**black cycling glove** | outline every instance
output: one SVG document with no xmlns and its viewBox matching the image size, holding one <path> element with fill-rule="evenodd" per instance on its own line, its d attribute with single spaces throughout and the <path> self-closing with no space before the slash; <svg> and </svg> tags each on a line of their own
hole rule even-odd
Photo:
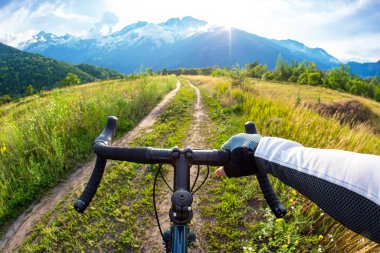
<svg viewBox="0 0 380 253">
<path fill-rule="evenodd" d="M 259 171 L 255 162 L 254 153 L 261 138 L 261 136 L 257 134 L 249 134 L 241 133 L 230 138 L 222 147 L 223 150 L 229 150 L 231 153 L 231 159 L 230 163 L 224 166 L 224 171 L 228 177 L 238 177 L 257 174 Z"/>
</svg>

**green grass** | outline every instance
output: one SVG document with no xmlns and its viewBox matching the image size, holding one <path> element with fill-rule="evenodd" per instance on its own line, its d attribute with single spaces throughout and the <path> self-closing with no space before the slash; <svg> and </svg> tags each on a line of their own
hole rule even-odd
<svg viewBox="0 0 380 253">
<path fill-rule="evenodd" d="M 305 250 L 309 252 L 327 251 L 344 252 L 355 252 L 360 250 L 379 251 L 379 246 L 339 225 L 326 215 L 316 206 L 291 188 L 284 185 L 274 178 L 270 177 L 276 192 L 289 212 L 284 219 L 275 219 L 264 201 L 255 176 L 236 179 L 217 179 L 212 174 L 205 187 L 199 206 L 204 222 L 202 230 L 208 246 L 208 252 L 301 252 Z M 144 250 L 145 231 L 155 225 L 151 196 L 153 176 L 156 168 L 126 163 L 113 163 L 107 170 L 100 188 L 91 205 L 84 215 L 77 214 L 72 207 L 72 202 L 80 193 L 81 188 L 73 195 L 68 196 L 39 222 L 21 248 L 21 252 L 63 252 L 112 251 L 119 252 Z M 342 125 L 335 119 L 320 116 L 316 113 L 304 107 L 295 107 L 298 90 L 298 86 L 262 82 L 258 83 L 254 80 L 249 80 L 245 86 L 239 88 L 231 86 L 229 79 L 205 77 L 189 77 L 193 84 L 198 84 L 215 131 L 207 136 L 208 143 L 214 148 L 218 148 L 232 135 L 244 131 L 244 123 L 249 120 L 254 120 L 260 133 L 265 136 L 277 136 L 297 141 L 306 146 L 321 148 L 334 148 L 366 153 L 380 154 L 380 136 L 372 133 L 365 125 L 354 126 Z M 187 86 L 182 88 L 155 125 L 153 130 L 142 135 L 134 141 L 133 146 L 149 146 L 169 148 L 178 145 L 185 139 L 189 129 L 195 97 L 194 91 Z M 320 96 L 323 102 L 326 98 L 311 87 L 301 86 L 302 99 L 314 100 Z M 330 94 L 335 101 L 344 100 L 347 95 L 337 93 Z M 95 137 L 103 127 L 104 121 L 94 131 Z M 378 104 L 369 103 L 369 107 L 375 112 Z M 119 116 L 120 121 L 127 117 Z"/>
<path fill-rule="evenodd" d="M 142 77 L 133 81 L 120 80 L 95 83 L 62 89 L 26 98 L 15 104 L 6 105 L 0 108 L 1 115 L 0 124 L 0 228 L 4 229 L 4 225 L 23 211 L 35 200 L 42 196 L 49 189 L 81 163 L 88 159 L 91 152 L 91 143 L 99 133 L 109 115 L 114 115 L 122 119 L 117 130 L 119 136 L 135 126 L 159 101 L 165 93 L 174 88 L 176 81 L 174 76 L 168 77 Z"/>
<path fill-rule="evenodd" d="M 277 194 L 289 212 L 284 219 L 275 219 L 266 205 L 254 176 L 248 178 L 213 180 L 208 181 L 208 195 L 203 198 L 202 207 L 202 215 L 210 221 L 205 225 L 209 228 L 205 232 L 210 252 L 288 252 L 308 250 L 312 252 L 317 252 L 319 248 L 323 251 L 355 252 L 362 249 L 380 250 L 377 245 L 339 225 L 308 200 L 275 178 L 270 178 Z M 213 147 L 218 148 L 232 135 L 244 131 L 244 123 L 249 120 L 253 120 L 259 132 L 265 136 L 274 136 L 294 140 L 306 146 L 320 148 L 333 148 L 365 153 L 380 154 L 380 137 L 361 125 L 351 128 L 347 125 L 341 125 L 337 120 L 320 116 L 307 108 L 295 107 L 297 89 L 291 99 L 288 93 L 279 93 L 288 85 L 278 84 L 272 84 L 272 89 L 266 87 L 261 89 L 266 83 L 258 85 L 251 82 L 240 88 L 232 87 L 228 79 L 203 77 L 188 77 L 195 83 L 199 84 L 212 119 L 217 127 L 215 133 L 209 137 Z M 334 97 L 339 98 L 339 93 L 335 93 Z M 310 96 L 315 94 L 307 90 Z"/>
<path fill-rule="evenodd" d="M 68 197 L 68 201 L 64 200 L 50 213 L 46 215 L 44 219 L 38 223 L 36 227 L 22 247 L 20 252 L 84 252 L 95 251 L 110 252 L 141 251 L 144 245 L 145 233 L 149 228 L 156 228 L 154 217 L 152 198 L 152 191 L 154 174 L 156 170 L 155 166 L 143 167 L 145 166 L 123 162 L 115 162 L 107 168 L 100 187 L 88 210 L 82 215 L 77 213 L 73 208 L 73 199 L 79 196 L 79 189 L 75 196 Z M 195 99 L 195 93 L 188 85 L 184 85 L 169 104 L 154 126 L 153 130 L 143 134 L 130 145 L 133 146 L 149 146 L 169 148 L 180 144 L 186 137 L 192 116 Z M 100 126 L 98 133 L 102 130 Z"/>
</svg>

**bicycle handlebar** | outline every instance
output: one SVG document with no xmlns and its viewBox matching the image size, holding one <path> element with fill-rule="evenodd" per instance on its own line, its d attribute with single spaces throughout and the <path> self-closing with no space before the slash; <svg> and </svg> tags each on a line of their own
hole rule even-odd
<svg viewBox="0 0 380 253">
<path fill-rule="evenodd" d="M 117 118 L 113 116 L 110 116 L 107 121 L 106 126 L 102 133 L 97 137 L 93 145 L 93 151 L 97 154 L 97 158 L 94 170 L 81 196 L 75 201 L 74 206 L 78 212 L 83 213 L 90 203 L 96 192 L 103 175 L 107 159 L 147 164 L 154 164 L 158 163 L 173 164 L 181 153 L 185 154 L 188 160 L 190 165 L 200 165 L 223 166 L 229 162 L 231 158 L 230 152 L 223 150 L 193 150 L 189 149 L 181 150 L 177 148 L 169 149 L 161 149 L 146 147 L 140 147 L 134 148 L 126 147 L 110 146 L 116 128 Z"/>
<path fill-rule="evenodd" d="M 223 166 L 230 162 L 231 158 L 230 152 L 225 150 L 192 150 L 190 149 L 180 150 L 176 147 L 172 149 L 161 149 L 146 147 L 140 147 L 134 148 L 126 147 L 110 146 L 116 129 L 117 121 L 117 117 L 109 116 L 106 125 L 102 133 L 94 140 L 93 149 L 97 156 L 95 167 L 89 181 L 80 197 L 74 202 L 74 207 L 79 213 L 83 213 L 90 203 L 96 192 L 102 178 L 105 168 L 107 159 L 140 163 L 147 164 L 165 163 L 174 165 L 176 160 L 181 154 L 185 155 L 190 165 L 200 165 Z M 257 178 L 265 198 L 272 211 L 277 218 L 283 217 L 287 212 L 276 196 L 266 174 L 258 173 Z M 257 133 L 255 126 L 253 122 L 248 122 L 245 124 L 246 132 L 252 134 Z"/>
</svg>

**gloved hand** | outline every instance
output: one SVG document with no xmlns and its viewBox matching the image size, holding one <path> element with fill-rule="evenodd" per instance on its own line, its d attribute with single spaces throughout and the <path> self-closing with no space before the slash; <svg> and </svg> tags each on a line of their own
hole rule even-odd
<svg viewBox="0 0 380 253">
<path fill-rule="evenodd" d="M 261 136 L 257 134 L 251 134 L 241 133 L 230 138 L 222 147 L 223 150 L 227 150 L 231 152 L 231 159 L 230 163 L 216 170 L 216 176 L 238 177 L 250 175 L 257 174 L 259 171 L 255 162 L 254 153 L 261 138 Z"/>
</svg>

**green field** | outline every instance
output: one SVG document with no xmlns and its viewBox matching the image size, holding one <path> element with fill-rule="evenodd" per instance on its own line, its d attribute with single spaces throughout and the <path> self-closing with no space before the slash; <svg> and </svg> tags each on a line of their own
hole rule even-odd
<svg viewBox="0 0 380 253">
<path fill-rule="evenodd" d="M 88 159 L 91 152 L 91 144 L 103 126 L 107 116 L 114 115 L 123 118 L 118 127 L 118 135 L 122 134 L 134 127 L 158 102 L 168 91 L 174 88 L 176 80 L 174 76 L 153 78 L 143 77 L 133 81 L 122 80 L 101 82 L 56 90 L 25 98 L 16 103 L 11 103 L 0 107 L 0 157 L 0 227 L 15 217 L 35 200 L 42 196 L 44 192 L 73 171 L 78 165 Z"/>
<path fill-rule="evenodd" d="M 380 250 L 378 245 L 348 230 L 336 223 L 316 206 L 295 191 L 273 178 L 272 181 L 282 202 L 288 210 L 287 216 L 283 219 L 276 219 L 265 204 L 255 179 L 251 178 L 216 181 L 210 181 L 209 194 L 204 200 L 203 215 L 211 219 L 207 233 L 210 251 L 236 251 L 245 247 L 248 253 L 250 248 L 254 252 L 286 252 L 301 251 L 307 249 L 317 253 L 319 248 L 323 251 L 350 252 Z M 194 83 L 198 83 L 202 88 L 205 101 L 208 106 L 210 114 L 218 127 L 214 136 L 210 136 L 210 140 L 215 148 L 219 147 L 232 135 L 243 131 L 243 126 L 246 121 L 253 120 L 259 132 L 265 136 L 275 136 L 290 139 L 309 147 L 324 148 L 332 148 L 374 154 L 380 154 L 380 136 L 374 133 L 365 125 L 359 125 L 352 127 L 340 124 L 336 119 L 321 117 L 315 112 L 301 106 L 295 106 L 298 92 L 300 88 L 303 99 L 313 101 L 319 96 L 324 100 L 336 101 L 345 100 L 354 96 L 329 90 L 324 94 L 324 89 L 306 86 L 299 87 L 295 85 L 261 82 L 250 80 L 242 87 L 232 87 L 228 78 L 188 77 Z M 354 97 L 370 107 L 374 112 L 378 112 L 380 107 L 378 103 L 359 97 Z"/>
<path fill-rule="evenodd" d="M 145 232 L 152 227 L 156 229 L 153 211 L 152 195 L 153 180 L 156 166 L 146 166 L 122 162 L 114 162 L 107 170 L 103 178 L 101 186 L 87 211 L 82 215 L 75 211 L 72 203 L 79 195 L 79 190 L 73 195 L 66 196 L 70 201 L 64 200 L 38 224 L 36 228 L 22 248 L 21 252 L 39 252 L 43 251 L 54 252 L 87 252 L 93 250 L 123 252 L 127 250 L 135 250 L 142 249 L 147 236 Z M 178 93 L 155 124 L 153 130 L 137 138 L 130 146 L 137 146 L 172 147 L 180 144 L 187 134 L 192 113 L 195 97 L 194 91 L 185 84 Z"/>
<path fill-rule="evenodd" d="M 182 88 L 166 108 L 152 129 L 137 138 L 131 145 L 171 148 L 175 146 L 183 147 L 183 142 L 189 134 L 195 100 L 195 92 L 183 81 L 187 79 L 201 89 L 205 111 L 210 117 L 210 132 L 206 135 L 207 147 L 218 148 L 232 135 L 244 131 L 244 123 L 252 119 L 261 135 L 291 139 L 309 147 L 339 149 L 380 155 L 380 135 L 375 131 L 380 117 L 380 104 L 371 100 L 317 87 L 260 81 L 248 78 L 243 86 L 233 86 L 229 78 L 186 76 L 181 79 Z M 128 81 L 113 81 L 97 83 L 60 90 L 38 96 L 26 98 L 18 104 L 11 104 L 0 107 L 2 131 L 0 135 L 0 144 L 7 148 L 2 153 L 1 169 L 11 176 L 4 175 L 1 182 L 4 200 L 3 217 L 9 219 L 11 211 L 18 207 L 8 204 L 18 196 L 24 196 L 17 203 L 29 203 L 43 194 L 35 189 L 41 186 L 48 188 L 71 171 L 79 161 L 87 160 L 91 143 L 100 132 L 108 115 L 117 115 L 123 124 L 118 126 L 119 136 L 133 127 L 176 82 L 175 77 L 155 77 Z M 208 252 L 304 252 L 336 252 L 379 251 L 379 246 L 341 226 L 300 194 L 270 176 L 272 184 L 289 213 L 284 219 L 275 219 L 264 201 L 255 177 L 235 179 L 219 179 L 212 175 L 200 193 L 199 209 L 202 219 L 202 236 Z M 151 228 L 156 228 L 151 197 L 153 178 L 157 167 L 115 162 L 106 171 L 101 186 L 87 211 L 82 215 L 75 212 L 71 203 L 80 195 L 81 188 L 69 194 L 38 223 L 20 248 L 21 252 L 86 252 L 91 251 L 108 252 L 143 251 Z M 315 111 L 304 106 L 298 101 L 314 103 L 330 103 L 356 99 L 372 110 L 374 120 L 370 124 L 344 125 L 334 118 L 321 116 Z M 19 161 L 12 158 L 11 151 L 28 154 Z M 30 180 L 26 187 L 19 178 Z M 163 191 L 163 185 L 159 185 L 159 192 Z M 45 140 L 43 145 L 39 145 L 39 140 Z M 36 186 L 32 182 L 40 182 Z"/>
</svg>

